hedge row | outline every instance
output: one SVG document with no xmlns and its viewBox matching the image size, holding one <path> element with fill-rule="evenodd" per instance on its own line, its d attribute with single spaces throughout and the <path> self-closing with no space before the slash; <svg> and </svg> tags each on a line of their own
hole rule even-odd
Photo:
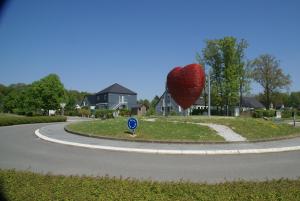
<svg viewBox="0 0 300 201">
<path fill-rule="evenodd" d="M 270 117 L 274 117 L 276 115 L 276 111 L 274 110 L 265 110 L 259 109 L 254 111 L 252 116 L 255 118 Z"/>
<path fill-rule="evenodd" d="M 300 201 L 300 179 L 296 180 L 289 180 L 285 179 L 260 182 L 248 182 L 244 181 L 232 182 L 228 182 L 220 184 L 200 184 L 188 182 L 163 182 L 141 181 L 129 179 L 124 179 L 104 177 L 93 178 L 91 177 L 81 177 L 75 176 L 69 177 L 61 176 L 43 175 L 27 172 L 17 172 L 13 170 L 0 170 L 0 193 L 2 196 L 2 200 L 42 201 L 45 200 L 103 200 L 107 201 L 114 200 L 140 200 L 144 201 L 149 200 L 167 201 L 180 200 L 188 201 L 199 200 L 215 201 L 234 200 L 265 200 L 272 201 L 277 200 Z"/>
<path fill-rule="evenodd" d="M 267 110 L 257 109 L 259 110 L 255 110 L 252 115 L 254 118 L 271 117 L 275 117 L 276 115 L 276 111 L 274 110 Z M 281 111 L 281 117 L 284 118 L 291 118 L 293 113 L 293 111 L 294 111 L 296 115 L 300 116 L 300 111 L 290 109 L 286 109 Z"/>
<path fill-rule="evenodd" d="M 36 116 L 32 117 L 20 116 L 21 117 L 15 116 L 2 116 L 4 117 L 0 117 L 0 126 L 6 126 L 22 124 L 41 123 L 58 122 L 62 122 L 66 121 L 67 118 L 63 116 Z"/>
<path fill-rule="evenodd" d="M 113 118 L 114 116 L 113 117 L 114 110 L 102 109 L 104 110 L 97 109 L 95 112 L 95 116 L 96 118 L 107 119 Z"/>
</svg>

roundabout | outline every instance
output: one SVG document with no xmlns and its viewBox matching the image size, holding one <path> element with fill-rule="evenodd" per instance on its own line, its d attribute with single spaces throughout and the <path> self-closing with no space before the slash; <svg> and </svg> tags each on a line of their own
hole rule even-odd
<svg viewBox="0 0 300 201">
<path fill-rule="evenodd" d="M 206 144 L 171 144 L 128 142 L 112 140 L 102 140 L 102 145 L 98 144 L 101 139 L 89 138 L 66 133 L 63 128 L 67 123 L 57 123 L 53 124 L 36 124 L 0 127 L 0 168 L 4 169 L 29 170 L 35 172 L 68 175 L 114 176 L 119 177 L 165 181 L 187 180 L 197 182 L 206 182 L 213 183 L 238 180 L 260 180 L 286 178 L 295 179 L 299 177 L 300 155 L 299 147 L 300 143 L 300 139 L 298 138 L 267 142 L 253 143 Z M 37 129 L 41 135 L 53 139 L 68 142 L 71 135 L 73 137 L 73 143 L 79 143 L 97 147 L 98 146 L 129 148 L 139 149 L 135 151 L 127 151 L 108 149 L 88 149 L 81 146 L 65 146 L 67 144 L 55 143 L 41 139 L 34 134 Z M 273 149 L 267 153 L 256 154 L 257 152 L 242 154 L 241 150 L 255 150 L 259 148 L 262 149 Z M 165 150 L 165 154 L 155 150 L 155 154 L 144 151 L 139 151 L 143 149 Z M 229 153 L 225 154 L 217 153 L 216 150 L 221 150 Z M 239 153 L 231 154 L 232 150 L 240 150 Z M 170 153 L 175 150 L 180 150 L 179 153 Z M 194 151 L 206 151 L 206 153 L 197 153 Z M 275 153 L 273 148 L 277 149 Z M 76 139 L 81 141 L 74 141 Z"/>
</svg>

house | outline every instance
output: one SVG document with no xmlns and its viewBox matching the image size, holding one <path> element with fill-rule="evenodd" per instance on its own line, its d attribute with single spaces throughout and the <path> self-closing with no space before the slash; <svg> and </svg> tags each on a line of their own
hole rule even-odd
<svg viewBox="0 0 300 201">
<path fill-rule="evenodd" d="M 155 108 L 156 114 L 161 115 L 170 115 L 168 114 L 174 113 L 178 115 L 182 115 L 184 114 L 184 110 L 179 106 L 167 91 L 165 91 L 156 104 Z"/>
<path fill-rule="evenodd" d="M 135 107 L 137 102 L 137 93 L 117 83 L 114 84 L 94 94 L 85 96 L 81 104 L 81 107 L 86 106 L 90 107 L 93 106 L 97 109 L 109 109 L 114 110 L 123 109 L 127 109 L 131 110 L 131 108 Z"/>
<path fill-rule="evenodd" d="M 242 111 L 247 111 L 255 109 L 265 109 L 265 106 L 254 97 L 242 97 L 241 107 Z"/>
<path fill-rule="evenodd" d="M 141 116 L 145 115 L 148 109 L 144 104 L 139 104 L 141 105 L 137 105 L 136 107 L 131 108 L 131 114 Z"/>
</svg>

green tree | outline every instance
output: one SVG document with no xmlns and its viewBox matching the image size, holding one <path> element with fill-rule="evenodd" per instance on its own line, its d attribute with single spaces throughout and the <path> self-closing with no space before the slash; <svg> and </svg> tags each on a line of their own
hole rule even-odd
<svg viewBox="0 0 300 201">
<path fill-rule="evenodd" d="M 270 108 L 271 98 L 274 92 L 284 88 L 284 87 L 288 88 L 288 87 L 291 83 L 290 77 L 289 75 L 285 75 L 280 67 L 280 62 L 275 57 L 268 54 L 263 54 L 254 60 L 252 64 L 253 68 L 252 76 L 254 80 L 260 84 L 263 87 L 264 91 L 264 95 L 266 102 L 266 108 L 268 109 Z"/>
<path fill-rule="evenodd" d="M 235 37 L 225 37 L 221 39 L 211 40 L 206 40 L 206 46 L 202 52 L 202 58 L 199 54 L 196 58 L 199 63 L 205 64 L 211 67 L 211 90 L 212 104 L 218 106 L 216 107 L 224 108 L 225 105 L 230 106 L 236 106 L 240 101 L 243 94 L 248 91 L 249 86 L 249 75 L 246 63 L 244 60 L 244 50 L 248 45 L 245 40 L 238 41 Z"/>
<path fill-rule="evenodd" d="M 288 100 L 288 106 L 295 108 L 300 109 L 300 91 L 298 92 L 292 92 L 289 97 Z"/>
<path fill-rule="evenodd" d="M 65 89 L 58 76 L 54 74 L 51 74 L 47 76 L 38 81 L 32 83 L 32 84 L 29 91 L 30 97 L 34 98 L 34 101 L 29 104 L 31 108 L 38 109 L 43 109 L 44 113 L 48 113 L 49 110 L 56 110 L 60 108 L 60 103 L 65 101 Z"/>
</svg>

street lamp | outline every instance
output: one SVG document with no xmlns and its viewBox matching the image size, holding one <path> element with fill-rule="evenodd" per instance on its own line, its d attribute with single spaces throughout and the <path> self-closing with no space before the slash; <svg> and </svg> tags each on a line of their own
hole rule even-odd
<svg viewBox="0 0 300 201">
<path fill-rule="evenodd" d="M 209 68 L 208 73 L 208 117 L 212 116 L 211 115 L 211 93 L 210 84 L 211 86 L 210 81 L 210 74 L 211 70 Z"/>
</svg>

